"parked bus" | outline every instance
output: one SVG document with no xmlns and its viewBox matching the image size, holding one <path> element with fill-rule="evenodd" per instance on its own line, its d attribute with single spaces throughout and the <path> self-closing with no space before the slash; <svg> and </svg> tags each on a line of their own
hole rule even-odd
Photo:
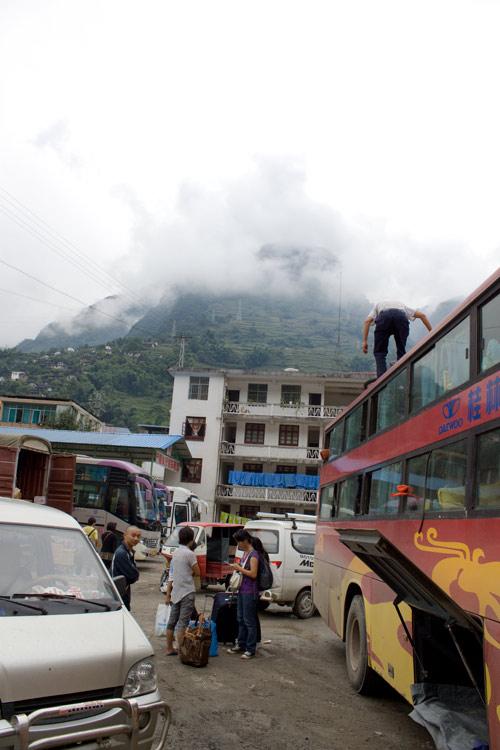
<svg viewBox="0 0 500 750">
<path fill-rule="evenodd" d="M 186 488 L 174 486 L 166 487 L 170 495 L 170 504 L 167 508 L 167 521 L 164 527 L 164 532 L 165 536 L 170 535 L 177 525 L 184 522 L 198 522 L 202 520 L 202 514 L 208 516 L 208 503 L 201 499 Z"/>
<path fill-rule="evenodd" d="M 321 471 L 313 586 L 314 603 L 328 626 L 345 641 L 347 673 L 352 686 L 360 693 L 368 692 L 380 676 L 415 706 L 414 717 L 425 725 L 428 700 L 440 699 L 447 706 L 449 687 L 466 698 L 461 711 L 469 721 L 475 710 L 484 721 L 483 738 L 478 728 L 474 738 L 488 741 L 490 750 L 500 750 L 500 272 L 496 273 L 411 351 L 363 392 L 326 430 L 327 457 Z"/>
<path fill-rule="evenodd" d="M 76 472 L 74 490 L 73 515 L 83 525 L 91 515 L 97 520 L 96 526 L 101 534 L 108 522 L 116 521 L 118 533 L 122 534 L 129 525 L 134 525 L 141 529 L 142 542 L 153 555 L 159 551 L 161 535 L 161 525 L 159 521 L 152 480 L 140 466 L 121 460 L 93 458 L 79 455 L 76 462 Z"/>
</svg>

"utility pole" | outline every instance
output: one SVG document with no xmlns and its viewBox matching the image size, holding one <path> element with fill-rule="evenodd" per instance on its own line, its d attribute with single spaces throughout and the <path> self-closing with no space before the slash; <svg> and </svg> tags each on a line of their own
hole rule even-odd
<svg viewBox="0 0 500 750">
<path fill-rule="evenodd" d="M 180 342 L 179 354 L 177 366 L 181 370 L 184 366 L 185 353 L 186 341 L 191 338 L 190 336 L 181 335 L 173 337 Z"/>
<path fill-rule="evenodd" d="M 342 272 L 340 269 L 339 276 L 339 294 L 338 317 L 338 325 L 337 342 L 337 346 L 340 350 L 341 338 L 341 322 L 342 300 Z"/>
</svg>

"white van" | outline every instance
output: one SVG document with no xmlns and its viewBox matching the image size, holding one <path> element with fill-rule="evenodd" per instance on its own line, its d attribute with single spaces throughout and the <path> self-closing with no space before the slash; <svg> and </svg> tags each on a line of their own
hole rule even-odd
<svg viewBox="0 0 500 750">
<path fill-rule="evenodd" d="M 137 623 L 124 606 L 117 590 L 125 582 L 122 576 L 113 582 L 99 557 L 74 518 L 56 509 L 23 501 L 0 498 L 0 628 L 2 643 L 0 674 L 0 748 L 28 749 L 32 743 L 44 748 L 55 746 L 129 750 L 160 750 L 166 737 L 171 713 L 158 692 L 152 647 Z"/>
<path fill-rule="evenodd" d="M 258 513 L 256 519 L 248 522 L 245 527 L 251 535 L 259 537 L 270 558 L 274 580 L 272 588 L 261 595 L 261 602 L 292 606 L 294 614 L 302 620 L 314 615 L 316 611 L 312 599 L 312 577 L 314 561 L 314 550 L 316 527 L 316 517 L 303 514 L 285 513 L 287 514 Z"/>
</svg>

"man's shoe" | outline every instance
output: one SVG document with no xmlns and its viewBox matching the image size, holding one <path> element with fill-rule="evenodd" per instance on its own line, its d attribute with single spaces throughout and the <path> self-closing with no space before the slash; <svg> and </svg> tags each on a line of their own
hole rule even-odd
<svg viewBox="0 0 500 750">
<path fill-rule="evenodd" d="M 245 651 L 240 658 L 244 660 L 248 660 L 254 658 L 255 658 L 255 653 L 252 653 L 248 651 Z"/>
<path fill-rule="evenodd" d="M 232 647 L 228 649 L 227 648 L 227 653 L 231 654 L 244 652 L 243 651 L 243 649 L 238 645 L 236 645 Z"/>
</svg>

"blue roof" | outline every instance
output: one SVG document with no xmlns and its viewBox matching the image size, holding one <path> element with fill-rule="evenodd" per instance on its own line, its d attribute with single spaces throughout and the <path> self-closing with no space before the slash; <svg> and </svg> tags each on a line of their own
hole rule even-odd
<svg viewBox="0 0 500 750">
<path fill-rule="evenodd" d="M 111 446 L 116 447 L 149 449 L 156 450 L 165 450 L 180 441 L 184 442 L 184 437 L 180 435 L 150 434 L 136 433 L 108 433 L 44 429 L 36 429 L 16 427 L 0 427 L 0 434 L 11 435 L 17 434 L 30 435 L 46 439 L 53 443 L 67 444 Z"/>
</svg>

